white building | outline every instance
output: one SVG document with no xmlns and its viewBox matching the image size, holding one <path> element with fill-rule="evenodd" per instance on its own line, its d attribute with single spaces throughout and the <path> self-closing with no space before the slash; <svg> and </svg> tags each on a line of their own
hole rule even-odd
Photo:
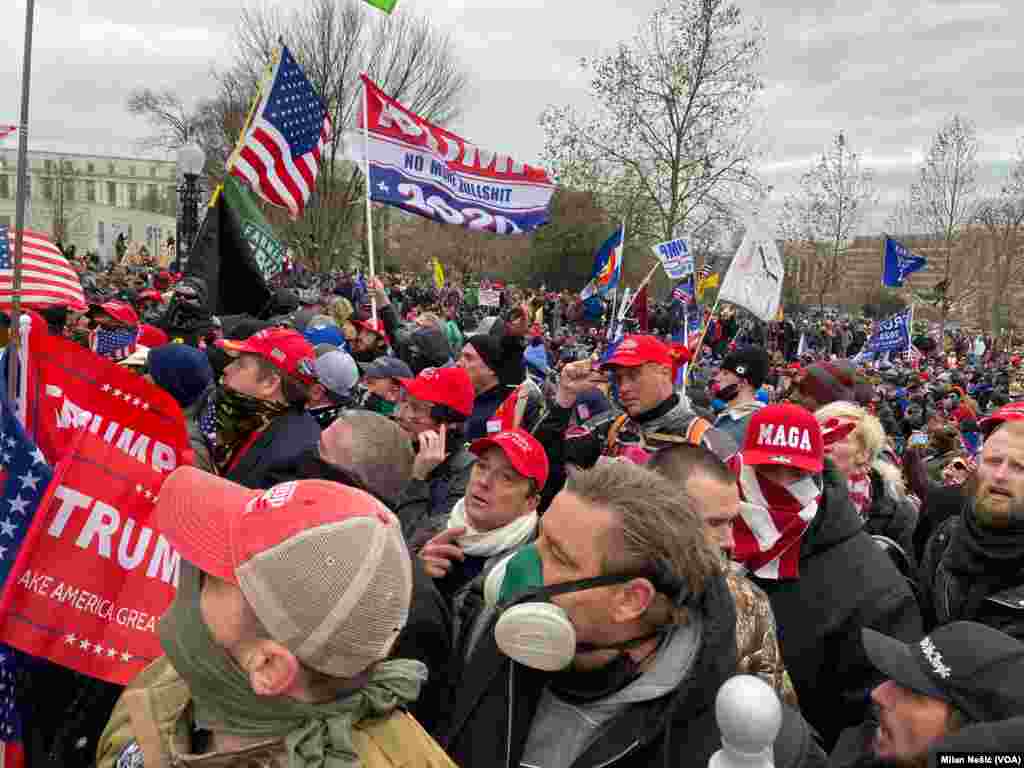
<svg viewBox="0 0 1024 768">
<path fill-rule="evenodd" d="M 176 233 L 176 165 L 173 161 L 29 151 L 29 198 L 26 210 L 27 227 L 47 234 L 67 246 L 73 244 L 78 254 L 89 252 L 99 253 L 106 262 L 113 258 L 115 240 L 123 232 L 128 240 L 145 244 L 151 254 L 157 253 L 161 244 Z M 0 225 L 14 226 L 15 221 L 17 153 L 15 148 L 2 148 L 0 152 Z"/>
</svg>

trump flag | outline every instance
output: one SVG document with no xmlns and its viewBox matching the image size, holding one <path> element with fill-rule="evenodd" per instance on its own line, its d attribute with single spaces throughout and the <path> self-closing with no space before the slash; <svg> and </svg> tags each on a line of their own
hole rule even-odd
<svg viewBox="0 0 1024 768">
<path fill-rule="evenodd" d="M 388 96 L 363 74 L 366 110 L 360 110 L 359 127 L 368 131 L 349 135 L 346 142 L 351 158 L 363 165 L 368 148 L 369 182 L 372 199 L 439 222 L 500 234 L 514 234 L 531 231 L 548 222 L 550 201 L 555 188 L 546 171 L 516 161 L 508 155 L 486 150 L 424 119 Z"/>
<path fill-rule="evenodd" d="M 884 262 L 883 285 L 890 287 L 903 287 L 904 281 L 907 276 L 924 268 L 927 263 L 927 259 L 913 254 L 900 242 L 890 237 L 886 237 Z"/>
</svg>

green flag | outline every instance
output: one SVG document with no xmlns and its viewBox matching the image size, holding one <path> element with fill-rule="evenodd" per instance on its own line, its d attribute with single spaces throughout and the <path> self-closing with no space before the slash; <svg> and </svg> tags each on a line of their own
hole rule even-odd
<svg viewBox="0 0 1024 768">
<path fill-rule="evenodd" d="M 213 206 L 209 209 L 185 270 L 186 274 L 202 277 L 208 286 L 211 313 L 219 315 L 247 313 L 258 317 L 271 302 L 272 292 L 266 282 L 283 269 L 284 246 L 274 238 L 273 232 L 248 189 L 231 176 L 227 176 Z"/>
<path fill-rule="evenodd" d="M 370 5 L 386 13 L 390 14 L 394 9 L 397 4 L 398 0 L 364 0 Z"/>
</svg>

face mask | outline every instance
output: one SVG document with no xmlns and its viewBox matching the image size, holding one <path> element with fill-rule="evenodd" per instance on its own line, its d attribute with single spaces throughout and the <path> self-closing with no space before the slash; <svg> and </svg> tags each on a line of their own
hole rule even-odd
<svg viewBox="0 0 1024 768">
<path fill-rule="evenodd" d="M 367 409 L 388 417 L 392 416 L 397 409 L 397 404 L 389 401 L 374 393 L 370 393 L 364 402 L 364 407 Z"/>
<path fill-rule="evenodd" d="M 727 403 L 733 400 L 738 395 L 739 389 L 739 383 L 734 383 L 727 386 L 719 388 L 716 394 L 716 399 L 719 399 Z"/>
<path fill-rule="evenodd" d="M 548 586 L 543 585 L 542 564 L 535 545 L 531 544 L 521 549 L 504 564 L 504 578 L 498 591 L 500 617 L 495 626 L 495 640 L 501 652 L 516 662 L 533 669 L 554 672 L 566 669 L 577 654 L 600 650 L 624 650 L 638 645 L 663 632 L 662 630 L 621 643 L 600 646 L 577 642 L 575 629 L 565 610 L 549 601 L 554 596 L 627 582 L 640 576 L 636 574 L 605 575 Z M 592 678 L 611 683 L 611 678 L 625 673 L 633 660 L 626 654 L 621 654 L 615 661 Z M 662 588 L 657 584 L 667 584 L 672 579 L 656 577 L 656 588 L 666 594 L 676 594 L 676 603 L 681 604 L 689 597 L 684 585 Z M 593 692 L 601 685 L 579 685 L 580 694 L 585 690 Z M 579 683 L 588 675 L 574 672 L 567 673 Z"/>
</svg>

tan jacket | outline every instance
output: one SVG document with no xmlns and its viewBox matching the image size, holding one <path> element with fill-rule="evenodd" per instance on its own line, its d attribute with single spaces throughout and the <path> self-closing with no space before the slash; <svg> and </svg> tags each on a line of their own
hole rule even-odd
<svg viewBox="0 0 1024 768">
<path fill-rule="evenodd" d="M 798 709 L 797 696 L 785 667 L 778 644 L 775 622 L 768 596 L 756 585 L 738 571 L 731 563 L 727 575 L 727 582 L 734 599 L 737 616 L 736 635 L 737 643 L 738 673 L 755 675 L 770 685 L 784 702 Z"/>
<path fill-rule="evenodd" d="M 97 749 L 97 768 L 280 768 L 289 768 L 283 739 L 271 739 L 240 750 L 191 754 L 191 697 L 188 687 L 164 656 L 141 672 L 123 692 L 100 739 Z M 385 718 L 358 722 L 353 728 L 353 742 L 365 768 L 457 768 L 448 756 L 408 713 L 397 710 Z"/>
</svg>

